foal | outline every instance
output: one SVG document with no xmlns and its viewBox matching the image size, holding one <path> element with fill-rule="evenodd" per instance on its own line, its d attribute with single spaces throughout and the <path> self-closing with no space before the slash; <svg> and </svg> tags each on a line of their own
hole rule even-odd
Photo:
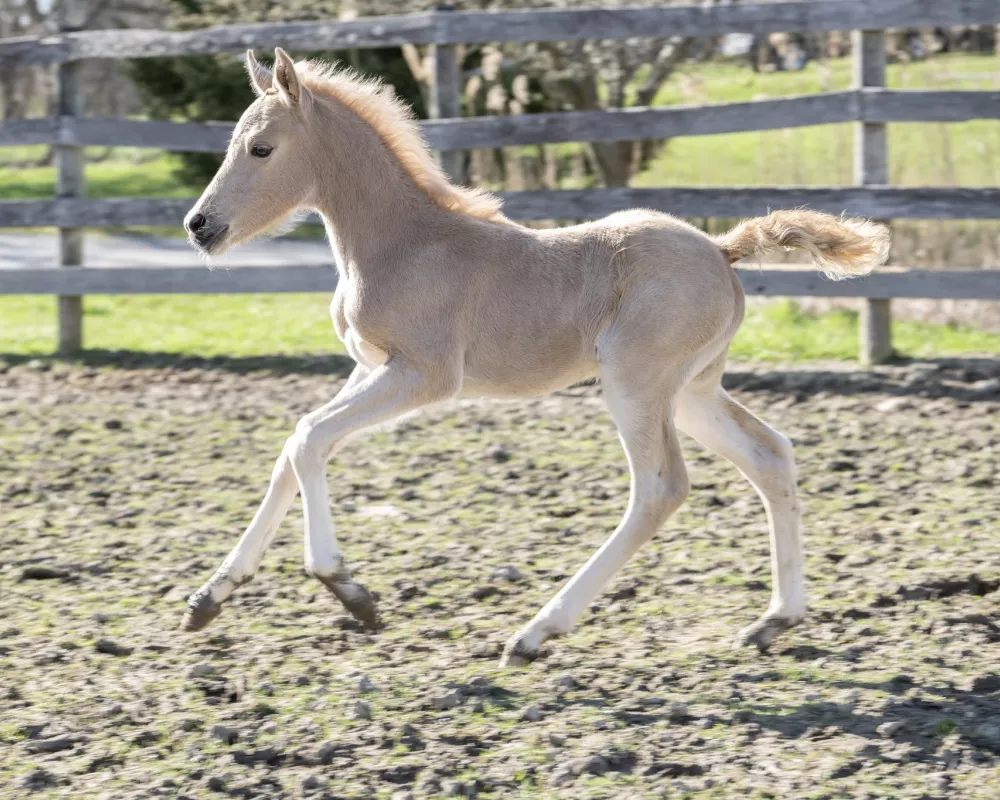
<svg viewBox="0 0 1000 800">
<path fill-rule="evenodd" d="M 380 618 L 368 590 L 353 580 L 338 546 L 329 507 L 325 467 L 331 453 L 351 435 L 425 406 L 460 396 L 527 397 L 598 377 L 631 469 L 631 496 L 623 520 L 612 536 L 530 622 L 508 641 L 501 664 L 519 664 L 534 659 L 547 638 L 566 633 L 607 582 L 684 500 L 690 488 L 677 432 L 683 431 L 732 462 L 753 483 L 766 508 L 770 530 L 773 596 L 765 615 L 739 633 L 740 642 L 766 648 L 777 634 L 802 620 L 806 609 L 794 466 L 791 443 L 732 399 L 720 385 L 729 344 L 743 318 L 745 298 L 731 263 L 778 247 L 806 249 L 830 277 L 864 274 L 885 260 L 890 242 L 886 228 L 808 211 L 782 211 L 747 221 L 715 240 L 665 213 L 635 209 L 575 227 L 534 231 L 508 221 L 491 195 L 454 187 L 435 164 L 408 112 L 389 87 L 317 63 L 294 63 L 278 48 L 273 75 L 247 53 L 247 68 L 257 97 L 236 126 L 224 163 L 184 222 L 193 243 L 207 255 L 219 254 L 303 209 L 316 209 L 323 217 L 340 275 L 331 307 L 334 328 L 357 365 L 339 395 L 301 419 L 278 457 L 265 498 L 239 543 L 208 582 L 191 596 L 184 625 L 193 631 L 210 623 L 235 588 L 250 580 L 297 493 L 302 495 L 305 520 L 305 565 L 366 627 L 379 628 Z"/>
</svg>

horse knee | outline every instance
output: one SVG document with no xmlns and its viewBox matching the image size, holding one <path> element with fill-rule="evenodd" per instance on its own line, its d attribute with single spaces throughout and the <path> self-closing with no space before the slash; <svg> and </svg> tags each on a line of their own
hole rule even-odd
<svg viewBox="0 0 1000 800">
<path fill-rule="evenodd" d="M 761 439 L 754 455 L 755 481 L 766 491 L 795 492 L 796 470 L 793 446 L 788 437 L 777 431 L 771 430 L 766 438 Z"/>
<path fill-rule="evenodd" d="M 282 454 L 287 457 L 296 473 L 300 475 L 306 472 L 321 468 L 325 462 L 325 456 L 318 438 L 307 415 L 298 422 L 295 433 L 287 439 Z"/>
<path fill-rule="evenodd" d="M 636 481 L 637 499 L 644 507 L 651 516 L 655 517 L 656 524 L 660 524 L 680 507 L 686 499 L 690 491 L 690 481 L 685 470 L 677 474 L 669 472 L 665 473 L 650 474 Z"/>
</svg>

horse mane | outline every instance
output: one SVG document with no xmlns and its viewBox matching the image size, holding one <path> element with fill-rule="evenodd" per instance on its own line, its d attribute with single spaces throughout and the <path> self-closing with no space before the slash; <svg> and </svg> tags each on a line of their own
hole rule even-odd
<svg viewBox="0 0 1000 800">
<path fill-rule="evenodd" d="M 409 106 L 396 95 L 392 87 L 378 79 L 364 77 L 353 70 L 336 65 L 313 61 L 305 61 L 296 63 L 296 73 L 301 83 L 315 95 L 335 100 L 347 107 L 373 128 L 418 187 L 442 208 L 488 221 L 509 222 L 501 211 L 502 200 L 483 190 L 455 186 L 448 178 L 434 159 L 423 138 L 416 120 Z"/>
</svg>

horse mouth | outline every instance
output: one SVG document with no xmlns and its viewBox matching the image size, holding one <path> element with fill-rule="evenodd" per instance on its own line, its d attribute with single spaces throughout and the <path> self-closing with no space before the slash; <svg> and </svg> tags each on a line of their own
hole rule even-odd
<svg viewBox="0 0 1000 800">
<path fill-rule="evenodd" d="M 205 255 L 210 255 L 217 254 L 223 250 L 229 231 L 229 226 L 228 225 L 202 233 L 200 230 L 197 234 L 191 234 L 189 238 L 192 244 Z"/>
</svg>

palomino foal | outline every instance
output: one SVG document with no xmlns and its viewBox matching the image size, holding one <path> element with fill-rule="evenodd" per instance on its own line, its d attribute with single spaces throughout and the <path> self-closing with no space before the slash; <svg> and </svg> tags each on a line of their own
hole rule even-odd
<svg viewBox="0 0 1000 800">
<path fill-rule="evenodd" d="M 731 263 L 776 247 L 804 247 L 831 278 L 866 273 L 887 257 L 888 232 L 875 224 L 804 211 L 779 212 L 747 221 L 715 240 L 669 215 L 637 209 L 574 227 L 533 231 L 506 220 L 495 197 L 452 186 L 432 160 L 407 109 L 396 100 L 390 88 L 316 63 L 295 63 L 279 48 L 272 75 L 247 53 L 248 70 L 257 98 L 237 124 L 223 165 L 184 222 L 192 240 L 205 254 L 216 255 L 304 209 L 316 209 L 324 220 L 340 274 L 331 308 L 334 327 L 357 365 L 339 395 L 300 420 L 279 456 L 262 504 L 238 544 L 209 581 L 191 596 L 184 626 L 193 631 L 207 625 L 236 587 L 250 580 L 297 493 L 302 495 L 305 520 L 305 570 L 322 581 L 356 618 L 373 629 L 381 624 L 371 594 L 351 577 L 334 535 L 325 470 L 330 454 L 351 435 L 430 404 L 461 396 L 526 397 L 598 377 L 631 468 L 631 495 L 623 520 L 613 535 L 506 647 L 501 664 L 523 663 L 536 657 L 547 638 L 566 633 L 607 582 L 682 503 L 690 489 L 677 432 L 682 430 L 741 469 L 763 499 L 770 527 L 773 597 L 765 615 L 740 633 L 740 641 L 766 649 L 775 635 L 802 620 L 806 609 L 793 454 L 789 441 L 733 400 L 720 385 L 729 344 L 743 318 L 744 297 Z"/>
</svg>

